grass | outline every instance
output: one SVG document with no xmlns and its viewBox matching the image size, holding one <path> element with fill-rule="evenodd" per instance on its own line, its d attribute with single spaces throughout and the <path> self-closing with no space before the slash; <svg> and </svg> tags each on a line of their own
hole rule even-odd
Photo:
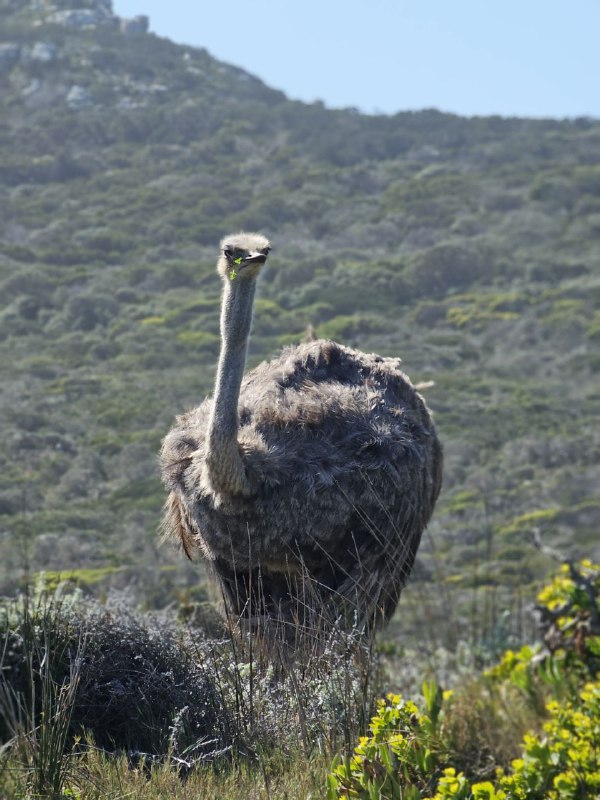
<svg viewBox="0 0 600 800">
<path fill-rule="evenodd" d="M 180 765 L 170 762 L 155 765 L 141 759 L 134 767 L 126 755 L 108 755 L 91 744 L 87 744 L 83 752 L 71 758 L 72 777 L 64 783 L 62 794 L 36 794 L 33 787 L 28 788 L 27 774 L 18 758 L 12 757 L 0 765 L 0 791 L 4 800 L 39 797 L 64 798 L 70 797 L 85 800 L 120 800 L 124 798 L 142 798 L 149 800 L 202 798 L 208 800 L 296 800 L 321 797 L 331 762 L 320 754 L 307 759 L 298 754 L 291 758 L 283 753 L 255 763 L 242 762 L 222 769 L 211 766 L 198 767 L 188 773 Z"/>
<path fill-rule="evenodd" d="M 222 769 L 211 766 L 197 768 L 187 774 L 178 765 L 168 762 L 154 765 L 141 761 L 133 767 L 125 755 L 109 756 L 90 745 L 77 759 L 84 781 L 73 781 L 66 789 L 72 793 L 62 796 L 91 800 L 119 800 L 126 798 L 143 798 L 147 800 L 186 800 L 197 797 L 206 800 L 296 800 L 321 797 L 331 760 L 320 755 L 307 759 L 300 757 L 289 758 L 283 754 L 251 764 L 244 762 Z M 6 778 L 3 788 L 5 798 L 23 797 L 21 780 L 11 766 L 10 784 Z"/>
<path fill-rule="evenodd" d="M 32 797 L 62 798 L 66 784 L 74 780 L 73 761 L 69 753 L 71 746 L 71 723 L 78 689 L 82 640 L 74 641 L 74 652 L 66 654 L 66 641 L 56 637 L 59 608 L 49 603 L 32 611 L 29 599 L 26 595 L 19 606 L 12 610 L 20 615 L 18 636 L 5 636 L 1 662 L 3 675 L 0 684 L 0 727 L 12 762 L 21 765 L 22 780 Z M 10 663 L 20 649 L 20 662 L 15 680 L 6 679 Z M 66 662 L 69 670 L 57 677 Z"/>
</svg>

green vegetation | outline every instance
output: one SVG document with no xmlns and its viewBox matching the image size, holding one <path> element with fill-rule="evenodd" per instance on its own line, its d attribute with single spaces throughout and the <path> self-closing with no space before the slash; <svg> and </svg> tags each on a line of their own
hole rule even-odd
<svg viewBox="0 0 600 800">
<path fill-rule="evenodd" d="M 412 702 L 392 693 L 380 701 L 369 728 L 370 734 L 361 738 L 352 755 L 339 757 L 328 778 L 328 800 L 349 797 L 386 800 L 584 800 L 600 793 L 600 758 L 598 734 L 600 723 L 600 566 L 587 561 L 578 566 L 565 564 L 560 574 L 537 596 L 548 649 L 524 647 L 516 654 L 509 650 L 498 665 L 486 672 L 479 682 L 444 693 L 435 682 L 424 682 L 422 692 L 423 712 Z M 523 735 L 521 756 L 504 763 L 519 734 Z M 534 732 L 522 732 L 523 713 Z"/>
<path fill-rule="evenodd" d="M 171 616 L 141 615 L 122 603 L 100 606 L 69 592 L 65 582 L 50 594 L 41 581 L 37 593 L 4 603 L 0 609 L 0 791 L 3 797 L 35 798 L 172 797 L 315 797 L 393 800 L 588 800 L 599 791 L 598 727 L 600 723 L 600 565 L 585 561 L 566 564 L 538 594 L 537 603 L 543 641 L 505 652 L 498 663 L 481 673 L 470 671 L 445 692 L 434 678 L 426 680 L 411 700 L 395 693 L 373 702 L 387 680 L 373 655 L 348 638 L 330 643 L 322 657 L 307 664 L 291 662 L 276 671 L 239 637 L 206 638 L 206 619 L 182 626 Z M 411 658 L 404 656 L 404 668 L 412 669 Z"/>
</svg>

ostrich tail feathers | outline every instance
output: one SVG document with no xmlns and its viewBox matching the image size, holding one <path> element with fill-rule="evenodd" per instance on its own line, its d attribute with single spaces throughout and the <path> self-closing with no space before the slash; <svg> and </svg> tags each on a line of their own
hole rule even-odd
<svg viewBox="0 0 600 800">
<path fill-rule="evenodd" d="M 171 492 L 168 497 L 166 502 L 162 526 L 163 528 L 163 539 L 174 539 L 179 542 L 182 549 L 189 560 L 193 560 L 193 556 L 196 549 L 196 543 L 193 528 L 193 523 L 185 506 L 176 492 Z"/>
</svg>

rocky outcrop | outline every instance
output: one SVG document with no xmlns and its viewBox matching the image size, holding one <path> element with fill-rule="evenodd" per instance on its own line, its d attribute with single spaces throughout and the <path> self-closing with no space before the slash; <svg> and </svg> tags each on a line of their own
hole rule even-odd
<svg viewBox="0 0 600 800">
<path fill-rule="evenodd" d="M 0 73 L 5 73 L 9 71 L 19 64 L 25 66 L 36 63 L 41 64 L 47 64 L 56 60 L 59 54 L 59 50 L 57 46 L 51 42 L 43 42 L 39 41 L 30 46 L 10 42 L 6 43 L 0 43 Z"/>
<path fill-rule="evenodd" d="M 128 36 L 147 33 L 149 28 L 149 17 L 145 15 L 139 15 L 129 19 L 120 18 L 120 29 L 122 33 Z"/>
<path fill-rule="evenodd" d="M 50 42 L 36 42 L 33 46 L 29 56 L 32 61 L 36 61 L 44 63 L 47 63 L 55 60 L 58 54 L 58 49 L 56 45 Z"/>
<path fill-rule="evenodd" d="M 99 9 L 72 9 L 59 11 L 55 11 L 50 17 L 50 21 L 70 28 L 79 29 L 92 28 L 104 25 L 115 25 L 118 19 L 101 8 Z"/>
<path fill-rule="evenodd" d="M 77 85 L 73 85 L 67 94 L 66 101 L 68 107 L 73 110 L 79 110 L 84 108 L 88 108 L 94 105 L 93 99 L 89 91 L 85 88 Z"/>
<path fill-rule="evenodd" d="M 58 47 L 52 42 L 42 42 L 41 41 L 33 44 L 31 48 L 24 49 L 21 55 L 21 61 L 25 63 L 30 62 L 45 64 L 55 61 L 58 57 L 59 51 Z"/>
<path fill-rule="evenodd" d="M 114 27 L 127 36 L 134 36 L 148 33 L 150 22 L 148 15 L 138 15 L 131 18 L 122 18 L 114 13 L 112 0 L 0 0 L 0 10 L 19 13 L 33 11 L 40 19 L 34 24 L 49 23 L 76 30 L 93 29 L 99 27 Z M 10 70 L 18 60 L 19 56 L 11 47 L 13 42 L 0 43 L 0 72 Z M 49 61 L 53 58 L 34 55 L 33 60 Z"/>
</svg>

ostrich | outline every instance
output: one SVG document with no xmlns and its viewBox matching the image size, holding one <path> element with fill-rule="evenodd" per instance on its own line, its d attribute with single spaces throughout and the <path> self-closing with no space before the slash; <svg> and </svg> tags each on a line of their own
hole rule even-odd
<svg viewBox="0 0 600 800">
<path fill-rule="evenodd" d="M 214 396 L 180 417 L 164 440 L 161 452 L 162 478 L 169 492 L 164 521 L 166 533 L 177 537 L 189 558 L 198 550 L 208 562 L 220 588 L 228 616 L 251 630 L 277 628 L 285 636 L 301 628 L 340 625 L 371 631 L 389 621 L 411 571 L 421 536 L 434 508 L 441 484 L 442 452 L 429 411 L 397 360 L 360 352 L 324 339 L 285 348 L 275 360 L 263 363 L 244 376 L 256 281 L 271 248 L 263 235 L 242 233 L 224 238 L 217 268 L 222 279 L 221 346 Z"/>
</svg>

